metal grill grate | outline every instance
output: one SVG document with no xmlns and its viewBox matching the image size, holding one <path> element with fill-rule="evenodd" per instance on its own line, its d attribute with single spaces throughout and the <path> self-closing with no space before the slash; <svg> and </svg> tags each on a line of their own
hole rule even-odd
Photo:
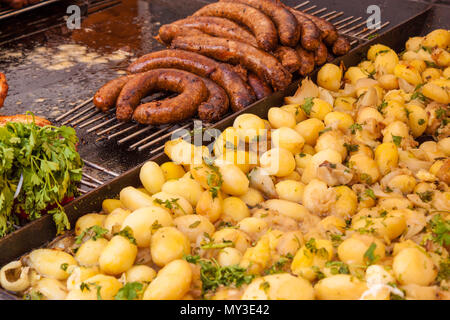
<svg viewBox="0 0 450 320">
<path fill-rule="evenodd" d="M 83 169 L 81 184 L 78 190 L 81 194 L 85 194 L 94 189 L 99 187 L 104 184 L 108 182 L 109 179 L 105 178 L 99 178 L 100 175 L 108 177 L 115 177 L 119 176 L 119 174 L 87 160 L 83 159 L 85 166 Z M 104 174 L 98 174 L 102 172 Z M 96 175 L 97 177 L 92 176 Z"/>
<path fill-rule="evenodd" d="M 133 122 L 123 123 L 116 120 L 115 115 L 115 108 L 105 113 L 100 112 L 92 103 L 93 98 L 90 98 L 67 112 L 56 119 L 56 121 L 60 121 L 65 120 L 61 124 L 66 125 L 70 125 L 81 129 L 86 128 L 88 133 L 93 133 L 98 137 L 96 141 L 107 140 L 114 140 L 119 146 L 126 146 L 129 151 L 137 150 L 142 151 L 152 148 L 149 154 L 153 155 L 163 150 L 165 141 L 174 133 L 183 129 L 190 130 L 194 127 L 194 119 L 178 124 L 161 126 L 147 126 L 138 124 Z M 343 18 L 341 17 L 345 15 L 343 11 L 333 11 L 327 12 L 327 8 L 317 9 L 316 5 L 305 8 L 311 1 L 306 1 L 294 7 L 296 9 L 304 8 L 302 11 L 325 19 L 333 23 L 339 33 L 348 37 L 352 46 L 369 41 L 371 35 L 390 24 L 389 21 L 382 23 L 378 29 L 371 30 L 365 27 L 366 21 L 361 17 L 348 16 Z M 149 98 L 154 100 L 162 97 L 162 94 L 156 94 Z M 204 124 L 204 127 L 209 127 Z"/>
</svg>

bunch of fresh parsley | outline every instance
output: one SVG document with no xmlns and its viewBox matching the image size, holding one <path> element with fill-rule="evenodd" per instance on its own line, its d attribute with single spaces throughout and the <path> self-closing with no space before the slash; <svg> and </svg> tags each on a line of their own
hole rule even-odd
<svg viewBox="0 0 450 320">
<path fill-rule="evenodd" d="M 19 223 L 16 213 L 30 220 L 38 219 L 45 210 L 52 215 L 57 228 L 58 233 L 70 227 L 68 219 L 60 203 L 66 198 L 75 195 L 77 191 L 76 185 L 81 180 L 83 163 L 76 149 L 77 137 L 74 129 L 69 127 L 57 127 L 51 126 L 39 127 L 34 122 L 26 124 L 11 122 L 0 128 L 0 237 L 14 230 L 14 224 Z M 20 191 L 16 199 L 13 198 L 22 175 L 23 181 Z"/>
</svg>

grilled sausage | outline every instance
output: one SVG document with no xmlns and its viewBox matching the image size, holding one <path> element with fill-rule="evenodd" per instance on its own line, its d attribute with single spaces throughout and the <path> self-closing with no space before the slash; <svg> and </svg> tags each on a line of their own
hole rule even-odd
<svg viewBox="0 0 450 320">
<path fill-rule="evenodd" d="M 134 75 L 129 75 L 127 76 L 123 76 L 112 80 L 108 82 L 99 89 L 95 94 L 93 100 L 94 105 L 101 111 L 105 112 L 114 107 L 121 91 L 124 86 Z"/>
<path fill-rule="evenodd" d="M 258 100 L 262 99 L 269 95 L 273 92 L 271 88 L 267 83 L 263 81 L 254 74 L 250 73 L 248 76 L 248 82 L 251 87 L 255 93 Z"/>
<path fill-rule="evenodd" d="M 181 69 L 193 73 L 202 77 L 208 77 L 224 88 L 229 97 L 232 108 L 236 111 L 245 107 L 255 101 L 255 97 L 251 89 L 246 84 L 244 80 L 235 71 L 231 66 L 223 64 L 204 56 L 193 52 L 181 50 L 163 50 L 145 55 L 139 58 L 128 67 L 128 72 L 133 73 L 138 73 L 159 68 L 172 68 Z"/>
<path fill-rule="evenodd" d="M 327 61 L 328 62 L 332 62 L 336 57 L 329 51 L 328 50 Z"/>
<path fill-rule="evenodd" d="M 208 90 L 201 78 L 189 72 L 173 69 L 154 69 L 137 75 L 127 82 L 123 88 L 117 101 L 117 105 L 116 116 L 118 120 L 123 121 L 130 120 L 132 116 L 138 122 L 144 124 L 164 124 L 182 121 L 195 115 L 199 106 L 208 96 Z M 150 93 L 160 91 L 170 91 L 180 93 L 176 97 L 167 99 L 160 101 L 154 101 L 139 105 L 141 99 Z"/>
<path fill-rule="evenodd" d="M 314 53 L 315 63 L 318 66 L 320 66 L 326 63 L 328 55 L 328 50 L 326 45 L 322 42 L 321 42 L 319 46 Z"/>
<path fill-rule="evenodd" d="M 226 18 L 247 26 L 255 36 L 259 47 L 266 51 L 271 51 L 275 49 L 278 41 L 277 31 L 272 21 L 262 12 L 252 7 L 238 3 L 233 3 L 220 2 L 207 5 L 194 13 L 194 16 L 212 16 Z"/>
<path fill-rule="evenodd" d="M 159 29 L 159 33 L 156 39 L 161 43 L 165 45 L 170 46 L 171 42 L 177 37 L 184 36 L 203 36 L 207 34 L 197 29 L 185 26 L 179 25 L 170 24 L 168 25 L 164 25 Z"/>
<path fill-rule="evenodd" d="M 34 119 L 34 123 L 38 126 L 42 127 L 47 125 L 51 125 L 51 123 L 49 120 L 36 116 L 27 115 L 19 114 L 20 115 L 4 116 L 0 116 L 0 127 L 4 126 L 9 122 L 29 123 L 33 122 L 33 117 Z"/>
<path fill-rule="evenodd" d="M 236 23 L 230 20 L 218 17 L 197 16 L 195 17 L 190 17 L 176 21 L 171 25 L 176 25 L 188 27 L 197 29 L 209 35 L 234 40 L 242 41 L 257 47 L 258 45 L 255 37 L 248 31 Z"/>
<path fill-rule="evenodd" d="M 290 73 L 292 73 L 296 71 L 300 68 L 300 60 L 295 49 L 288 47 L 284 46 L 280 46 L 275 50 L 273 54 Z"/>
<path fill-rule="evenodd" d="M 181 37 L 175 39 L 172 43 L 172 47 L 196 52 L 214 58 L 218 60 L 235 64 L 239 64 L 258 75 L 258 77 L 271 84 L 274 89 L 283 89 L 291 83 L 292 76 L 273 56 L 259 49 L 245 43 L 221 38 L 209 37 Z"/>
<path fill-rule="evenodd" d="M 320 32 L 316 25 L 308 18 L 304 14 L 299 11 L 289 8 L 290 12 L 295 16 L 298 22 L 301 26 L 301 43 L 303 47 L 307 50 L 311 51 L 315 51 L 318 47 L 320 43 Z"/>
<path fill-rule="evenodd" d="M 332 50 L 334 54 L 340 56 L 340 55 L 344 55 L 350 51 L 351 50 L 351 46 L 349 41 L 344 37 L 343 36 L 339 36 L 333 45 Z"/>
<path fill-rule="evenodd" d="M 327 45 L 332 46 L 338 38 L 338 32 L 332 23 L 322 18 L 317 17 L 306 13 L 302 13 L 313 22 L 321 32 L 323 41 L 327 44 Z"/>
<path fill-rule="evenodd" d="M 307 75 L 313 71 L 315 66 L 314 53 L 306 50 L 303 47 L 299 46 L 296 49 L 300 60 L 301 66 L 299 70 L 299 73 L 303 76 Z"/>
<path fill-rule="evenodd" d="M 8 91 L 9 88 L 7 83 L 6 76 L 2 73 L 0 71 L 0 108 L 2 107 L 6 98 Z"/>
<path fill-rule="evenodd" d="M 208 91 L 208 99 L 204 102 L 201 103 L 198 109 L 198 114 L 200 119 L 209 122 L 214 122 L 219 120 L 227 113 L 229 106 L 229 100 L 225 91 L 213 81 L 206 78 L 202 78 L 203 81 Z"/>
<path fill-rule="evenodd" d="M 226 2 L 241 3 L 252 7 L 257 9 L 261 11 L 271 18 L 277 27 L 279 39 L 282 45 L 293 47 L 296 46 L 300 38 L 300 27 L 298 22 L 291 12 L 275 1 L 271 0 L 221 0 L 222 2 Z"/>
</svg>

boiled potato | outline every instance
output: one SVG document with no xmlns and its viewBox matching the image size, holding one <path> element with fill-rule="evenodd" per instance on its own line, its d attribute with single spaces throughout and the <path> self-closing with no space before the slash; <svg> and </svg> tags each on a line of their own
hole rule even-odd
<svg viewBox="0 0 450 320">
<path fill-rule="evenodd" d="M 223 212 L 221 216 L 221 219 L 226 222 L 231 222 L 229 223 L 235 224 L 247 217 L 251 215 L 248 208 L 244 201 L 239 198 L 235 197 L 229 197 L 223 200 Z"/>
<path fill-rule="evenodd" d="M 321 67 L 321 68 L 318 73 L 317 77 L 317 81 L 318 85 L 328 90 L 335 91 L 336 91 L 340 88 L 342 76 L 342 69 L 337 66 L 333 64 L 328 63 Z"/>
<path fill-rule="evenodd" d="M 275 130 L 272 134 L 271 140 L 274 146 L 277 147 L 283 148 L 290 151 L 293 154 L 300 153 L 305 143 L 304 139 L 298 132 L 291 128 L 286 127 L 282 127 Z"/>
<path fill-rule="evenodd" d="M 53 249 L 36 249 L 31 252 L 29 256 L 30 265 L 34 269 L 41 275 L 58 280 L 64 280 L 69 277 L 68 268 L 73 265 L 77 265 L 77 263 L 73 256 L 65 252 Z"/>
<path fill-rule="evenodd" d="M 120 195 L 120 199 L 124 207 L 132 211 L 145 207 L 152 206 L 154 205 L 151 196 L 144 193 L 133 187 L 129 186 L 121 190 Z"/>
<path fill-rule="evenodd" d="M 165 181 L 165 176 L 163 171 L 160 166 L 156 163 L 152 161 L 147 161 L 141 168 L 139 177 L 141 182 L 147 191 L 151 194 L 153 194 L 161 191 L 162 186 Z"/>
<path fill-rule="evenodd" d="M 427 286 L 435 280 L 437 274 L 437 270 L 431 258 L 427 256 L 427 254 L 415 247 L 413 248 L 406 248 L 400 251 L 394 258 L 393 265 L 393 269 L 395 276 L 400 283 L 404 285 L 413 284 Z"/>
<path fill-rule="evenodd" d="M 315 294 L 318 299 L 323 300 L 358 300 L 362 295 L 368 288 L 364 282 L 353 276 L 344 274 L 340 274 L 338 275 L 334 275 L 330 277 L 325 278 L 319 281 L 314 287 Z"/>
<path fill-rule="evenodd" d="M 263 154 L 260 159 L 260 163 L 261 167 L 267 171 L 270 175 L 274 175 L 280 177 L 286 176 L 290 174 L 294 171 L 296 164 L 293 154 L 289 150 L 282 148 L 272 148 Z"/>
<path fill-rule="evenodd" d="M 323 122 L 318 119 L 314 118 L 313 118 L 305 120 L 299 123 L 295 126 L 295 130 L 304 138 L 306 144 L 313 146 L 314 146 L 319 135 L 319 132 L 325 129 L 325 126 Z"/>
<path fill-rule="evenodd" d="M 164 162 L 160 167 L 163 172 L 164 177 L 165 181 L 173 179 L 178 179 L 182 177 L 185 173 L 185 171 L 182 166 L 173 162 Z"/>
<path fill-rule="evenodd" d="M 128 270 L 133 265 L 137 255 L 137 247 L 134 240 L 124 236 L 119 233 L 111 239 L 101 253 L 98 261 L 100 269 L 105 273 L 111 275 L 118 275 Z"/>
<path fill-rule="evenodd" d="M 75 233 L 77 236 L 79 235 L 89 228 L 95 226 L 99 226 L 99 227 L 103 226 L 103 224 L 107 216 L 102 214 L 90 213 L 92 214 L 87 214 L 78 219 L 75 226 Z"/>
<path fill-rule="evenodd" d="M 190 246 L 189 239 L 181 232 L 177 228 L 171 227 L 162 227 L 157 230 L 153 235 L 151 239 L 150 251 L 152 256 L 152 261 L 157 265 L 161 267 L 166 265 L 172 261 L 177 259 L 181 259 L 185 255 L 190 254 Z"/>
</svg>

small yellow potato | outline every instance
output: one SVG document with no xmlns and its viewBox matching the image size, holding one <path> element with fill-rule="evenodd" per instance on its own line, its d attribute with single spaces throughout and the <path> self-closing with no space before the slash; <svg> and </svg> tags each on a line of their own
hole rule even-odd
<svg viewBox="0 0 450 320">
<path fill-rule="evenodd" d="M 405 95 L 403 91 L 401 90 L 390 90 L 385 94 L 384 99 L 386 102 L 392 100 L 397 101 L 402 104 L 406 103 L 405 102 Z"/>
<path fill-rule="evenodd" d="M 422 55 L 418 54 L 418 51 L 414 51 L 408 50 L 410 51 L 405 51 L 401 56 L 402 61 L 405 61 L 410 62 L 414 60 L 419 60 L 423 61 Z"/>
<path fill-rule="evenodd" d="M 406 228 L 406 224 L 405 213 L 399 210 L 395 210 L 388 213 L 386 216 L 377 218 L 361 217 L 353 218 L 352 223 L 352 228 L 356 230 L 362 230 L 363 232 L 367 230 L 371 231 L 374 234 L 381 237 L 386 241 L 392 240 L 400 236 L 404 232 Z"/>
<path fill-rule="evenodd" d="M 239 265 L 242 259 L 242 255 L 240 251 L 234 248 L 228 247 L 221 249 L 217 257 L 217 262 L 218 262 L 220 266 L 225 267 L 235 265 Z"/>
<path fill-rule="evenodd" d="M 446 155 L 444 156 L 450 157 L 450 137 L 445 138 L 441 139 L 437 142 L 438 148 L 438 149 L 444 153 Z"/>
<path fill-rule="evenodd" d="M 180 138 L 177 139 L 168 141 L 165 144 L 164 152 L 171 160 L 177 164 L 186 165 L 196 165 L 201 164 L 204 158 L 209 158 L 210 154 L 209 149 L 205 146 L 196 146 Z"/>
<path fill-rule="evenodd" d="M 449 79 L 450 77 L 450 67 L 447 67 L 443 72 L 442 74 L 444 78 Z"/>
<path fill-rule="evenodd" d="M 388 143 L 383 143 L 378 146 L 375 150 L 375 160 L 377 164 L 378 168 L 380 172 L 383 176 L 390 172 L 391 170 L 395 169 L 398 165 L 399 158 L 397 146 L 391 142 L 386 142 Z"/>
<path fill-rule="evenodd" d="M 294 171 L 296 164 L 293 154 L 290 151 L 283 148 L 272 148 L 264 153 L 260 158 L 260 164 L 261 168 L 265 169 L 270 175 L 274 175 L 278 177 L 282 177 L 286 176 L 290 174 Z M 236 183 L 236 180 L 233 182 Z"/>
<path fill-rule="evenodd" d="M 158 192 L 152 196 L 154 206 L 158 206 L 164 209 L 169 211 L 176 217 L 193 213 L 193 208 L 189 201 L 185 198 L 179 195 L 171 194 L 164 192 Z"/>
<path fill-rule="evenodd" d="M 427 67 L 427 65 L 423 60 L 415 59 L 411 61 L 409 61 L 409 64 L 415 68 L 419 73 L 422 73 Z"/>
<path fill-rule="evenodd" d="M 240 140 L 247 142 L 254 141 L 257 136 L 264 135 L 266 129 L 264 121 L 258 116 L 253 114 L 246 113 L 238 116 L 233 123 L 233 127 L 237 130 Z"/>
<path fill-rule="evenodd" d="M 357 100 L 355 98 L 346 96 L 341 96 L 343 97 L 337 97 L 334 102 L 334 109 L 335 111 L 348 112 L 352 112 L 355 104 Z"/>
<path fill-rule="evenodd" d="M 375 265 L 370 265 L 366 270 L 365 278 L 367 283 L 369 287 L 372 286 L 379 284 L 384 284 L 395 283 L 395 279 L 394 276 L 381 265 Z"/>
<path fill-rule="evenodd" d="M 81 285 L 74 289 L 70 291 L 66 297 L 66 300 L 113 300 L 115 296 L 122 286 L 122 285 L 115 277 L 99 274 L 85 280 Z"/>
<path fill-rule="evenodd" d="M 277 107 L 273 107 L 269 109 L 268 114 L 268 119 L 270 123 L 271 127 L 277 129 L 283 127 L 294 128 L 296 124 L 296 119 L 294 115 L 288 111 L 282 109 Z"/>
<path fill-rule="evenodd" d="M 238 224 L 238 228 L 246 233 L 251 236 L 258 236 L 258 238 L 261 234 L 266 232 L 268 228 L 268 224 L 264 219 L 256 217 L 249 217 L 242 219 Z"/>
<path fill-rule="evenodd" d="M 450 45 L 450 33 L 448 30 L 442 29 L 436 29 L 431 32 L 425 36 L 422 42 L 422 46 L 432 48 L 437 46 L 437 47 L 445 49 Z"/>
<path fill-rule="evenodd" d="M 428 161 L 435 161 L 435 159 L 445 157 L 445 155 L 438 147 L 437 143 L 433 141 L 426 141 L 419 146 L 419 149 L 423 151 Z"/>
<path fill-rule="evenodd" d="M 258 190 L 253 188 L 249 188 L 247 192 L 239 197 L 242 201 L 243 200 L 246 205 L 250 207 L 254 207 L 259 204 L 263 202 L 264 202 L 264 197 L 262 193 Z"/>
<path fill-rule="evenodd" d="M 113 237 L 102 252 L 99 258 L 99 265 L 102 272 L 111 275 L 118 275 L 128 270 L 133 265 L 136 258 L 138 249 L 136 245 L 128 238 L 119 234 Z"/>
<path fill-rule="evenodd" d="M 294 202 L 301 203 L 303 198 L 303 194 L 305 186 L 304 184 L 298 181 L 290 180 L 285 180 L 276 184 L 275 187 L 277 193 L 280 199 Z"/>
<path fill-rule="evenodd" d="M 423 286 L 415 284 L 407 284 L 409 285 L 404 285 L 400 287 L 401 289 L 405 291 L 406 299 L 415 300 L 437 300 L 437 286 Z"/>
<path fill-rule="evenodd" d="M 209 189 L 210 187 L 214 187 L 219 185 L 220 183 L 220 177 L 218 173 L 217 172 L 217 168 L 213 166 L 209 166 L 205 164 L 200 164 L 202 165 L 192 166 L 190 172 L 194 180 L 198 182 L 204 190 L 205 189 Z"/>
<path fill-rule="evenodd" d="M 306 184 L 310 183 L 313 179 L 317 178 L 317 169 L 319 165 L 326 161 L 335 164 L 342 162 L 342 157 L 340 153 L 335 150 L 330 149 L 328 150 L 323 150 L 316 153 L 307 164 L 307 165 L 303 172 L 301 182 Z"/>
<path fill-rule="evenodd" d="M 317 84 L 322 87 L 328 90 L 336 91 L 340 88 L 342 76 L 342 70 L 338 66 L 328 63 L 321 67 L 318 73 L 317 78 Z"/>
<path fill-rule="evenodd" d="M 135 237 L 137 246 L 141 248 L 149 246 L 152 234 L 158 228 L 162 226 L 164 227 L 173 225 L 173 221 L 172 217 L 168 211 L 159 207 L 153 206 L 138 209 L 134 211 L 124 219 L 123 223 L 121 228 L 122 230 L 128 227 L 133 231 L 133 236 Z"/>
<path fill-rule="evenodd" d="M 386 51 L 392 51 L 392 49 L 387 46 L 380 44 L 375 44 L 370 47 L 367 54 L 367 58 L 371 61 L 375 61 L 377 55 L 381 52 Z"/>
<path fill-rule="evenodd" d="M 105 213 L 109 214 L 116 209 L 122 207 L 122 204 L 120 200 L 116 199 L 104 199 L 102 203 L 102 209 Z"/>
<path fill-rule="evenodd" d="M 368 75 L 369 75 L 375 72 L 375 68 L 372 61 L 366 60 L 358 64 L 358 67 L 364 72 Z"/>
<path fill-rule="evenodd" d="M 299 154 L 297 154 L 295 155 L 295 159 L 297 168 L 305 169 L 308 165 L 312 158 L 311 154 L 307 154 L 303 152 Z"/>
<path fill-rule="evenodd" d="M 233 243 L 235 248 L 242 253 L 244 253 L 250 245 L 250 237 L 240 230 L 232 228 L 224 228 L 215 232 L 212 236 L 214 243 L 219 244 L 229 241 Z"/>
<path fill-rule="evenodd" d="M 369 119 L 374 119 L 378 122 L 382 122 L 384 119 L 383 115 L 376 109 L 372 107 L 362 107 L 358 112 L 356 122 L 361 124 L 370 121 Z M 347 130 L 350 126 L 346 128 Z"/>
<path fill-rule="evenodd" d="M 202 194 L 197 204 L 196 209 L 196 214 L 207 217 L 213 223 L 219 219 L 222 214 L 223 210 L 223 198 L 220 192 L 213 196 L 213 194 L 209 190 L 205 190 Z"/>
<path fill-rule="evenodd" d="M 325 129 L 325 126 L 323 122 L 318 119 L 314 118 L 313 118 L 305 120 L 299 123 L 295 126 L 295 130 L 304 138 L 306 144 L 313 146 L 314 146 L 319 135 L 319 132 Z"/>
<path fill-rule="evenodd" d="M 428 115 L 426 111 L 421 107 L 415 104 L 408 104 L 406 107 L 408 111 L 408 123 L 411 130 L 413 136 L 416 138 L 422 135 L 425 131 L 427 127 L 428 119 Z"/>
<path fill-rule="evenodd" d="M 397 77 L 393 75 L 389 74 L 384 74 L 386 75 L 383 75 L 378 78 L 378 81 L 381 87 L 386 90 L 391 90 L 398 89 L 399 87 L 399 85 Z"/>
<path fill-rule="evenodd" d="M 353 85 L 355 85 L 356 84 L 358 80 L 367 78 L 367 75 L 361 68 L 357 67 L 350 67 L 345 73 L 344 78 L 345 80 Z"/>
<path fill-rule="evenodd" d="M 67 290 L 71 290 L 75 289 L 83 282 L 87 279 L 99 274 L 99 268 L 97 267 L 84 267 L 80 266 L 80 267 L 77 266 L 67 270 L 71 271 L 70 272 L 70 275 L 66 282 Z"/>
<path fill-rule="evenodd" d="M 76 223 L 75 228 L 75 233 L 78 237 L 82 232 L 91 227 L 96 225 L 97 226 L 102 227 L 105 220 L 107 216 L 102 214 L 90 213 L 92 214 L 87 214 L 79 218 Z"/>
<path fill-rule="evenodd" d="M 323 121 L 326 115 L 331 112 L 333 111 L 333 109 L 332 105 L 328 102 L 324 100 L 318 98 L 314 98 L 312 101 L 312 106 L 309 113 L 307 111 L 307 113 L 311 118 L 315 118 L 320 120 Z"/>
<path fill-rule="evenodd" d="M 280 108 L 285 111 L 289 112 L 294 116 L 297 123 L 307 119 L 307 117 L 305 113 L 301 107 L 300 104 L 289 104 L 281 107 Z"/>
<path fill-rule="evenodd" d="M 90 267 L 97 266 L 99 258 L 101 254 L 108 244 L 108 240 L 101 238 L 95 240 L 92 238 L 82 244 L 78 249 L 74 257 L 81 266 Z"/>
<path fill-rule="evenodd" d="M 341 154 L 342 159 L 345 159 L 347 156 L 347 149 L 344 145 L 346 141 L 344 135 L 341 131 L 337 130 L 330 130 L 319 135 L 319 136 L 316 142 L 315 149 L 318 152 L 325 150 L 334 150 Z"/>
<path fill-rule="evenodd" d="M 355 214 L 357 209 L 358 202 L 358 198 L 356 194 L 353 190 L 348 187 L 344 185 L 345 186 L 337 186 L 333 188 L 336 194 L 337 199 L 332 206 L 332 211 L 334 215 L 344 218 L 348 218 Z"/>
<path fill-rule="evenodd" d="M 337 124 L 337 128 L 342 131 L 346 131 L 350 126 L 354 124 L 354 120 L 353 119 L 350 115 L 343 112 L 334 111 L 327 114 L 324 119 L 324 124 L 325 122 L 326 127 L 331 127 Z"/>
<path fill-rule="evenodd" d="M 407 115 L 408 115 L 407 110 L 403 104 L 397 101 L 393 100 L 388 100 L 387 105 L 383 110 L 383 114 L 385 115 L 386 119 L 385 123 L 390 123 L 393 121 L 401 121 L 408 124 L 408 120 Z"/>
<path fill-rule="evenodd" d="M 391 142 L 395 143 L 394 136 L 397 137 L 401 137 L 400 141 L 400 145 L 396 146 L 398 147 L 402 145 L 403 140 L 404 140 L 409 137 L 409 128 L 404 122 L 400 121 L 395 121 L 391 123 L 382 131 L 383 137 L 383 143 Z"/>
<path fill-rule="evenodd" d="M 410 37 L 407 41 L 405 45 L 406 49 L 409 51 L 418 51 L 422 45 L 423 37 Z"/>
<path fill-rule="evenodd" d="M 398 253 L 394 258 L 393 265 L 392 265 L 395 276 L 399 282 L 404 285 L 414 284 L 426 286 L 432 283 L 435 279 L 437 275 L 437 269 L 434 264 L 432 259 L 423 252 L 417 248 L 405 248 Z"/>
<path fill-rule="evenodd" d="M 152 261 L 158 266 L 162 267 L 168 264 L 168 263 L 177 259 L 181 259 L 185 255 L 190 254 L 190 243 L 188 238 L 180 231 L 174 227 L 162 227 L 155 232 L 152 237 L 151 241 L 150 250 L 152 257 Z"/>
<path fill-rule="evenodd" d="M 124 207 L 129 210 L 133 211 L 137 209 L 154 205 L 151 196 L 142 192 L 137 189 L 133 187 L 129 186 L 121 190 L 120 195 L 120 199 Z"/>
<path fill-rule="evenodd" d="M 310 215 L 308 211 L 304 206 L 294 202 L 285 200 L 277 199 L 271 199 L 264 202 L 263 206 L 270 209 L 278 212 L 282 215 L 284 215 L 294 219 L 298 221 L 302 221 Z"/>
<path fill-rule="evenodd" d="M 139 177 L 141 182 L 147 191 L 151 194 L 153 194 L 161 191 L 162 185 L 164 184 L 165 180 L 164 172 L 156 162 L 151 161 L 147 161 L 141 168 Z"/>
<path fill-rule="evenodd" d="M 27 289 L 31 284 L 29 273 L 29 268 L 24 268 L 21 261 L 13 261 L 3 266 L 0 270 L 0 283 L 3 289 L 13 292 L 21 292 Z"/>
<path fill-rule="evenodd" d="M 435 68 L 428 68 L 422 72 L 422 78 L 424 82 L 428 82 L 433 80 L 438 79 L 441 77 L 441 72 L 439 69 Z"/>
<path fill-rule="evenodd" d="M 117 208 L 108 215 L 107 216 L 103 223 L 103 228 L 104 228 L 108 230 L 108 236 L 110 237 L 114 234 L 120 231 L 120 229 L 126 217 L 131 214 L 131 211 L 120 208 Z"/>
<path fill-rule="evenodd" d="M 63 300 L 67 297 L 67 292 L 65 287 L 63 283 L 62 284 L 59 280 L 48 278 L 44 278 L 40 280 L 39 280 L 34 287 L 34 289 L 42 294 L 45 298 L 45 300 Z"/>
<path fill-rule="evenodd" d="M 409 83 L 415 86 L 422 83 L 422 78 L 418 70 L 412 66 L 410 65 L 397 64 L 394 69 L 394 75 L 399 78 L 406 80 Z"/>
<path fill-rule="evenodd" d="M 300 153 L 305 143 L 305 140 L 298 132 L 291 128 L 286 127 L 282 127 L 272 132 L 271 140 L 274 146 L 277 147 L 283 148 L 290 151 L 292 154 Z"/>
<path fill-rule="evenodd" d="M 264 235 L 266 236 L 261 237 L 254 246 L 249 248 L 245 251 L 242 259 L 239 265 L 241 267 L 247 269 L 250 274 L 254 274 L 256 275 L 261 273 L 265 269 L 269 266 L 270 256 L 270 244 L 269 235 Z"/>
<path fill-rule="evenodd" d="M 250 216 L 250 213 L 248 208 L 244 201 L 239 198 L 235 197 L 229 197 L 223 200 L 223 211 L 221 219 L 226 222 L 230 222 L 234 225 L 243 219 Z"/>
<path fill-rule="evenodd" d="M 73 256 L 65 252 L 57 250 L 51 249 L 36 249 L 31 252 L 29 256 L 30 266 L 36 270 L 40 275 L 58 280 L 63 280 L 67 279 L 69 275 L 67 271 L 68 268 L 62 268 L 62 266 L 68 266 L 77 265 L 77 263 Z"/>
<path fill-rule="evenodd" d="M 432 52 L 432 58 L 439 67 L 446 67 L 450 66 L 450 53 L 447 51 L 441 48 L 434 48 Z"/>
<path fill-rule="evenodd" d="M 182 166 L 173 162 L 169 161 L 164 163 L 160 166 L 163 172 L 165 181 L 173 179 L 178 179 L 182 177 L 185 173 L 185 171 Z"/>
<path fill-rule="evenodd" d="M 183 260 L 174 260 L 162 268 L 158 273 L 155 279 L 150 283 L 145 292 L 143 298 L 145 300 L 174 300 L 181 299 L 189 290 L 192 279 L 192 273 L 191 268 L 187 262 Z"/>
<path fill-rule="evenodd" d="M 366 235 L 354 234 L 353 236 L 343 241 L 339 246 L 337 251 L 340 260 L 348 264 L 365 265 L 368 260 L 365 255 L 369 248 L 374 246 L 373 255 L 376 261 L 382 260 L 385 256 L 385 247 L 383 243 L 379 240 L 371 236 Z"/>
<path fill-rule="evenodd" d="M 354 276 L 343 274 L 338 275 L 334 275 L 330 277 L 325 278 L 319 281 L 314 287 L 316 297 L 320 300 L 358 300 L 364 292 L 368 289 L 365 283 Z"/>
<path fill-rule="evenodd" d="M 196 181 L 192 179 L 183 177 L 183 178 L 176 180 L 172 180 L 166 181 L 162 187 L 162 191 L 169 194 L 179 195 L 189 201 L 192 206 L 196 206 L 197 203 L 203 191 L 203 189 L 200 184 Z"/>
<path fill-rule="evenodd" d="M 427 82 L 422 88 L 422 92 L 424 96 L 430 99 L 440 103 L 446 104 L 450 103 L 450 96 L 448 90 L 447 90 L 432 82 Z"/>
<path fill-rule="evenodd" d="M 191 242 L 195 242 L 199 236 L 201 236 L 205 233 L 211 235 L 215 232 L 215 228 L 208 218 L 198 214 L 194 214 L 188 215 L 178 217 L 174 221 L 176 228 L 182 232 Z"/>
<path fill-rule="evenodd" d="M 363 154 L 356 154 L 351 156 L 349 160 L 349 164 L 351 168 L 355 170 L 359 176 L 359 180 L 363 183 L 370 185 L 376 182 L 380 177 L 380 173 L 376 161 Z"/>
<path fill-rule="evenodd" d="M 150 282 L 154 279 L 156 275 L 156 271 L 150 267 L 145 265 L 135 265 L 125 272 L 125 278 L 127 282 L 139 282 L 143 283 Z"/>
<path fill-rule="evenodd" d="M 375 59 L 374 64 L 376 69 L 378 73 L 383 74 L 393 74 L 394 72 L 395 66 L 399 64 L 399 60 L 398 56 L 394 51 L 390 50 L 386 52 L 380 51 L 379 51 Z"/>
<path fill-rule="evenodd" d="M 299 277 L 296 277 L 286 273 L 281 274 L 276 274 L 254 279 L 250 285 L 246 288 L 242 297 L 242 300 L 314 300 L 314 289 L 308 281 Z"/>
<path fill-rule="evenodd" d="M 227 127 L 219 136 L 215 141 L 213 147 L 214 153 L 217 157 L 218 156 L 230 149 L 235 150 L 239 145 L 239 135 L 237 129 L 233 127 Z"/>
<path fill-rule="evenodd" d="M 407 175 L 400 175 L 393 177 L 388 183 L 388 187 L 392 189 L 393 190 L 398 190 L 402 192 L 404 194 L 408 194 L 412 192 L 417 183 L 414 177 Z"/>
<path fill-rule="evenodd" d="M 254 164 L 255 166 L 258 162 L 258 156 L 254 151 L 249 152 L 244 150 L 227 150 L 218 157 L 215 161 L 218 166 L 222 166 L 227 163 L 228 164 L 233 164 L 239 167 L 243 173 L 248 173 Z"/>
<path fill-rule="evenodd" d="M 238 196 L 244 195 L 248 191 L 249 185 L 249 181 L 246 175 L 235 165 L 231 164 L 223 165 L 219 169 L 223 181 L 222 186 L 222 191 L 229 195 Z"/>
<path fill-rule="evenodd" d="M 326 262 L 331 260 L 333 257 L 333 246 L 331 241 L 322 239 L 317 239 L 311 238 L 307 243 L 298 250 L 293 259 L 291 265 L 291 269 L 292 273 L 300 276 L 310 281 L 316 280 L 317 274 L 316 269 L 325 267 Z"/>
</svg>

